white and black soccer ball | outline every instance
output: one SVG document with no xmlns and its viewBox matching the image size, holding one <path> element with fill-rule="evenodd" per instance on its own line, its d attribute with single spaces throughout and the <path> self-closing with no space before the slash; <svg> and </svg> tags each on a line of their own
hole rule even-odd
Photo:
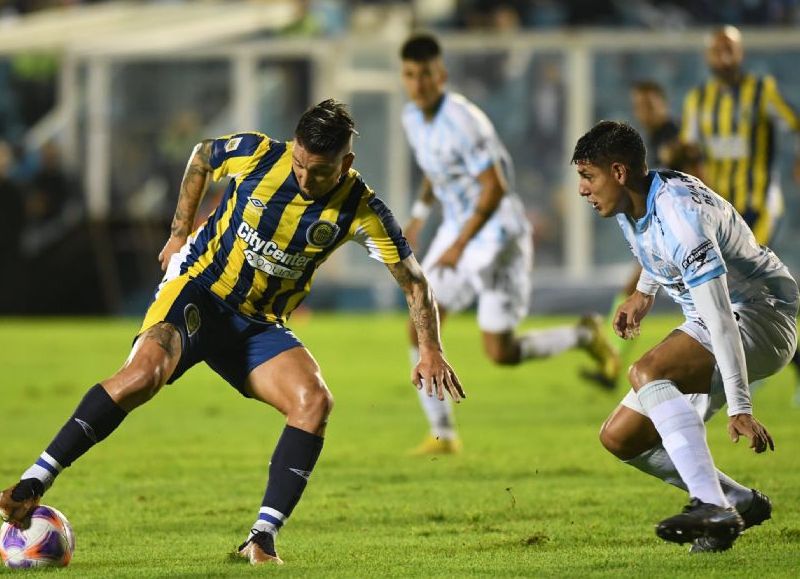
<svg viewBox="0 0 800 579">
<path fill-rule="evenodd" d="M 68 565 L 73 555 L 75 544 L 74 534 L 69 522 L 61 512 L 52 507 L 40 505 L 32 512 L 30 525 L 26 530 L 5 522 L 0 528 L 0 559 L 5 566 L 11 568 L 24 568 L 49 566 L 60 567 Z"/>
</svg>

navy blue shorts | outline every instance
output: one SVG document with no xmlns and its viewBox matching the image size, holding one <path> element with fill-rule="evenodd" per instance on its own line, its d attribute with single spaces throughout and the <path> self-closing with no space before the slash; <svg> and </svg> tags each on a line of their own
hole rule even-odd
<svg viewBox="0 0 800 579">
<path fill-rule="evenodd" d="M 182 342 L 182 353 L 179 363 L 166 383 L 171 384 L 197 363 L 203 361 L 243 395 L 247 396 L 244 390 L 246 379 L 253 369 L 283 352 L 295 347 L 303 347 L 302 343 L 291 330 L 280 324 L 254 321 L 233 310 L 194 280 L 182 275 L 169 281 L 161 287 L 155 299 L 148 309 L 139 334 L 160 322 L 167 322 L 176 327 L 180 333 Z"/>
</svg>

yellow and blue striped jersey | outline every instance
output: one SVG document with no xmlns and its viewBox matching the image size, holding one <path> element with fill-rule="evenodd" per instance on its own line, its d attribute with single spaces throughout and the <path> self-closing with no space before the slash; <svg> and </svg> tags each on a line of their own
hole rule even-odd
<svg viewBox="0 0 800 579">
<path fill-rule="evenodd" d="M 315 272 L 331 253 L 347 241 L 354 240 L 363 245 L 371 257 L 388 264 L 396 263 L 409 256 L 411 251 L 392 214 L 353 168 L 323 199 L 314 200 L 303 195 L 292 170 L 292 142 L 278 142 L 261 133 L 239 133 L 214 140 L 210 157 L 214 180 L 231 177 L 230 183 L 217 208 L 172 259 L 161 285 L 180 275 L 188 275 L 233 309 L 255 320 L 284 323 L 309 292 Z"/>
<path fill-rule="evenodd" d="M 782 121 L 792 130 L 800 130 L 800 118 L 781 96 L 774 77 L 767 75 L 745 74 L 736 86 L 728 86 L 713 78 L 689 92 L 684 102 L 681 136 L 682 141 L 699 143 L 703 148 L 705 155 L 704 179 L 710 187 L 733 205 L 753 230 L 759 243 L 767 244 L 776 219 L 784 210 L 777 175 L 773 173 L 776 154 L 775 133 L 777 121 Z"/>
</svg>

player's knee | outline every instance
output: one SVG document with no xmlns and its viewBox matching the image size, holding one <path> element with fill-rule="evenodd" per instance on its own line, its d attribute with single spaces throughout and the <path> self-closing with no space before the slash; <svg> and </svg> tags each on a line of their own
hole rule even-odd
<svg viewBox="0 0 800 579">
<path fill-rule="evenodd" d="M 325 421 L 330 414 L 333 408 L 334 402 L 333 396 L 325 384 L 320 381 L 305 389 L 299 399 L 295 413 L 296 417 L 311 424 L 321 423 Z"/>
<path fill-rule="evenodd" d="M 599 438 L 601 443 L 605 449 L 618 458 L 624 460 L 628 458 L 628 451 L 626 441 L 620 436 L 618 431 L 614 427 L 613 420 L 609 419 L 602 424 L 599 434 Z"/>
<path fill-rule="evenodd" d="M 631 365 L 628 371 L 628 380 L 634 390 L 637 391 L 645 385 L 659 378 L 655 369 L 645 356 Z"/>
</svg>

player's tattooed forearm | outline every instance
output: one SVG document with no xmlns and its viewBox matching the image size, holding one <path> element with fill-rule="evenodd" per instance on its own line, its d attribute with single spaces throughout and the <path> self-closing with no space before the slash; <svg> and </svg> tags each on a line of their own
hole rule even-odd
<svg viewBox="0 0 800 579">
<path fill-rule="evenodd" d="M 406 296 L 411 320 L 422 342 L 435 343 L 439 342 L 438 314 L 433 295 L 418 263 L 412 257 L 410 261 L 404 260 L 396 264 L 388 265 L 389 269 Z"/>
<path fill-rule="evenodd" d="M 404 293 L 408 294 L 411 290 L 414 282 L 418 280 L 420 276 L 415 276 L 409 267 L 402 261 L 397 263 L 388 265 L 388 267 L 393 276 Z"/>
<path fill-rule="evenodd" d="M 412 322 L 417 331 L 420 341 L 430 343 L 439 343 L 439 334 L 438 315 L 432 293 L 426 283 L 417 286 L 414 291 L 409 297 L 409 311 Z"/>
</svg>

